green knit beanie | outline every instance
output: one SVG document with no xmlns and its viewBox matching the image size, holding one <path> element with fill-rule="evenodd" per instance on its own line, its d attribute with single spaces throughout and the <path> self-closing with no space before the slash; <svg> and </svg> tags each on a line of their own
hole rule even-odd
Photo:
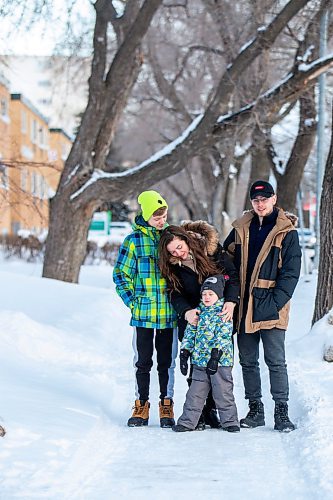
<svg viewBox="0 0 333 500">
<path fill-rule="evenodd" d="M 163 207 L 168 208 L 167 204 L 163 197 L 156 191 L 151 190 L 149 191 L 145 191 L 141 193 L 138 197 L 138 203 L 141 205 L 142 215 L 145 221 L 148 221 L 155 211 Z"/>
</svg>

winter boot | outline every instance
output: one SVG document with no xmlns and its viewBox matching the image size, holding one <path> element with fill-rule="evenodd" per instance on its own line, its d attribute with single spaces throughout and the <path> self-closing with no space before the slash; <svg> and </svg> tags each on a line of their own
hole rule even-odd
<svg viewBox="0 0 333 500">
<path fill-rule="evenodd" d="M 135 427 L 146 426 L 148 425 L 149 415 L 149 411 L 150 405 L 148 401 L 140 400 L 135 400 L 135 404 L 133 408 L 133 411 L 132 416 L 128 421 L 127 425 L 130 427 Z"/>
<path fill-rule="evenodd" d="M 253 400 L 249 402 L 249 411 L 245 418 L 240 420 L 240 426 L 244 428 L 254 428 L 260 426 L 265 426 L 264 411 L 264 407 L 263 403 L 259 400 Z"/>
<path fill-rule="evenodd" d="M 205 425 L 211 426 L 209 427 L 217 429 L 222 427 L 221 426 L 218 416 L 218 414 L 217 410 L 213 408 L 208 411 L 204 406 L 203 412 L 204 420 Z"/>
<path fill-rule="evenodd" d="M 295 430 L 295 426 L 290 420 L 288 414 L 288 404 L 285 402 L 276 402 L 275 406 L 274 417 L 275 422 L 274 429 L 283 432 L 289 432 Z"/>
<path fill-rule="evenodd" d="M 199 420 L 196 427 L 195 426 L 195 430 L 200 431 L 206 430 L 205 429 L 205 419 L 203 413 L 201 413 Z"/>
<path fill-rule="evenodd" d="M 240 432 L 240 427 L 237 425 L 233 425 L 226 427 L 222 428 L 222 430 L 233 433 L 238 432 Z"/>
<path fill-rule="evenodd" d="M 165 428 L 169 428 L 175 425 L 174 415 L 173 408 L 173 403 L 172 399 L 166 398 L 167 399 L 162 399 L 159 403 L 159 411 L 160 423 L 160 427 Z"/>
<path fill-rule="evenodd" d="M 1 437 L 5 436 L 6 432 L 4 428 L 4 426 L 3 428 L 0 424 L 0 437 Z"/>
<path fill-rule="evenodd" d="M 180 424 L 177 424 L 172 426 L 172 430 L 175 432 L 183 432 L 192 431 L 192 429 L 190 429 Z"/>
</svg>

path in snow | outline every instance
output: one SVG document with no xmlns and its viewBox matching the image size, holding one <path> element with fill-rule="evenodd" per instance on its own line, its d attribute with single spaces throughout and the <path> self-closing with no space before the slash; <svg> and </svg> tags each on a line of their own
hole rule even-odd
<svg viewBox="0 0 333 500">
<path fill-rule="evenodd" d="M 231 499 L 260 499 L 325 500 L 331 498 L 322 484 L 314 487 L 319 467 L 310 468 L 316 435 L 308 427 L 318 388 L 312 390 L 314 400 L 304 398 L 304 387 L 299 387 L 299 363 L 294 360 L 289 364 L 291 392 L 290 413 L 298 428 L 294 433 L 284 434 L 273 432 L 273 404 L 269 392 L 267 371 L 263 363 L 263 389 L 267 426 L 232 434 L 216 430 L 178 434 L 158 426 L 157 375 L 153 367 L 152 378 L 150 426 L 140 429 L 128 428 L 126 424 L 133 401 L 134 380 L 131 365 L 130 327 L 124 325 L 125 309 L 115 297 L 116 308 L 109 308 L 110 291 L 98 289 L 91 295 L 87 289 L 79 287 L 78 303 L 87 305 L 85 313 L 70 298 L 71 288 L 62 289 L 68 291 L 64 316 L 56 324 L 48 325 L 41 309 L 33 320 L 22 313 L 13 317 L 4 313 L 1 317 L 5 342 L 2 346 L 4 354 L 1 367 L 3 394 L 9 416 L 18 413 L 10 422 L 8 436 L 1 442 L 0 457 L 2 469 L 0 479 L 0 500 L 22 498 L 26 500 L 47 499 L 89 500 L 190 498 Z M 291 349 L 308 330 L 312 311 L 304 302 L 304 314 L 292 317 L 287 343 Z M 239 365 L 237 361 L 234 371 L 235 393 L 240 419 L 247 411 Z M 186 391 L 186 381 L 177 369 L 175 403 L 176 416 L 180 415 Z M 302 290 L 308 285 L 303 281 L 297 292 L 297 300 L 302 303 Z M 46 331 L 50 350 L 44 347 L 43 327 Z M 20 335 L 20 324 L 26 327 L 26 335 Z M 319 447 L 323 443 L 324 435 L 319 433 Z M 22 280 L 26 288 L 30 284 Z"/>
</svg>

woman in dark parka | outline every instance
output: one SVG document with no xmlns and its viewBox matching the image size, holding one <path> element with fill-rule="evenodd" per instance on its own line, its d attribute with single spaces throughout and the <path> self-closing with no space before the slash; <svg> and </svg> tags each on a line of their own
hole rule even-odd
<svg viewBox="0 0 333 500">
<path fill-rule="evenodd" d="M 225 278 L 224 306 L 222 312 L 223 318 L 227 321 L 232 320 L 235 306 L 239 301 L 239 282 L 238 273 L 230 258 L 224 251 L 219 242 L 218 233 L 214 227 L 203 221 L 185 222 L 182 226 L 171 225 L 163 231 L 159 245 L 159 252 L 161 275 L 167 280 L 171 302 L 177 313 L 178 319 L 178 338 L 182 340 L 187 323 L 194 325 L 197 324 L 197 307 L 200 301 L 200 289 L 203 282 L 208 276 L 222 273 Z M 203 417 L 206 424 L 216 428 L 219 424 L 214 401 L 210 392 L 203 413 Z M 198 424 L 204 428 L 202 421 Z M 191 374 L 190 372 L 189 385 L 191 382 Z"/>
</svg>

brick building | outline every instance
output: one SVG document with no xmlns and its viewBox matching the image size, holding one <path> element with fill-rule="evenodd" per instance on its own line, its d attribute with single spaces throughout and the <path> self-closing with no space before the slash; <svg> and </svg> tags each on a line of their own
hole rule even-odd
<svg viewBox="0 0 333 500">
<path fill-rule="evenodd" d="M 37 235 L 43 233 L 48 228 L 48 211 L 49 199 L 56 190 L 62 168 L 69 152 L 72 143 L 70 137 L 60 129 L 49 129 L 48 121 L 28 99 L 21 94 L 10 94 L 6 80 L 0 78 L 0 99 L 1 105 L 0 128 L 0 171 L 1 175 L 0 194 L 0 234 L 15 234 L 22 230 L 26 230 Z"/>
</svg>

